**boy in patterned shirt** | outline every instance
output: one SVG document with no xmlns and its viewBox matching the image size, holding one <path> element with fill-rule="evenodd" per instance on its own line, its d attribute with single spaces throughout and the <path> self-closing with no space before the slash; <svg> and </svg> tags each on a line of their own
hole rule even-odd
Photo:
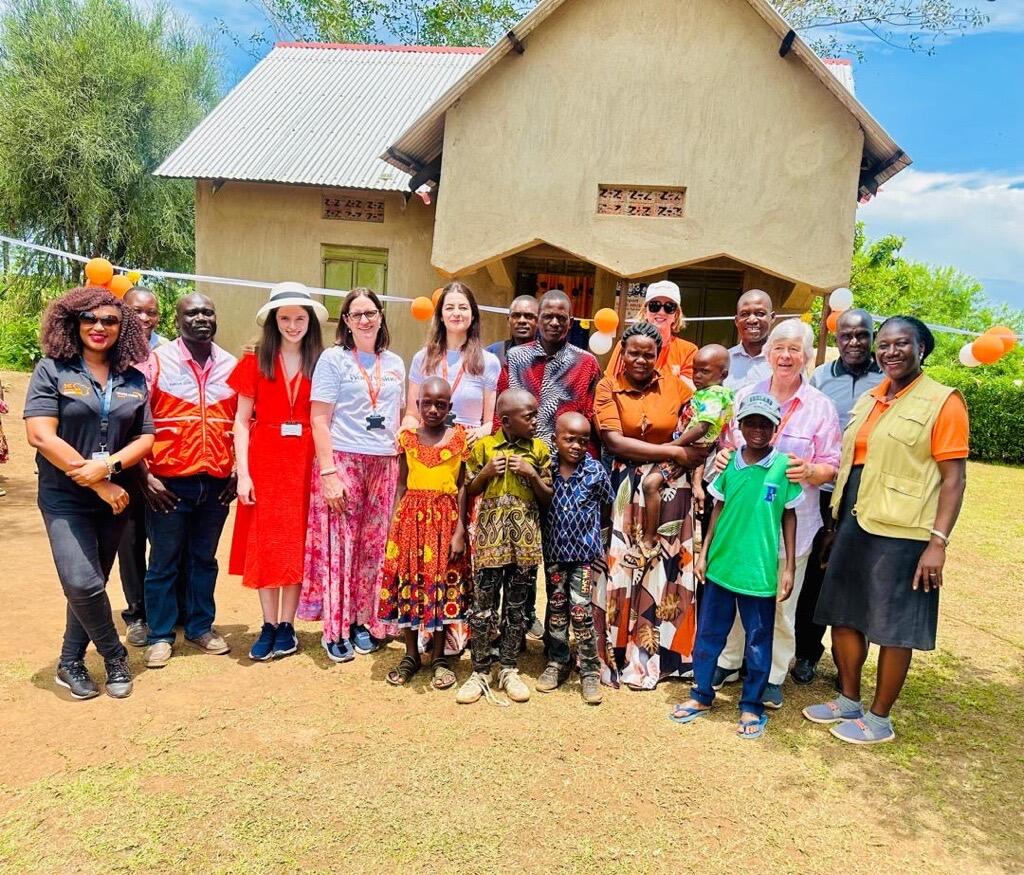
<svg viewBox="0 0 1024 875">
<path fill-rule="evenodd" d="M 698 350 L 693 359 L 693 381 L 696 391 L 688 403 L 683 407 L 673 444 L 679 446 L 713 446 L 732 416 L 734 392 L 721 384 L 728 375 L 730 357 L 727 348 L 717 344 L 709 344 Z M 657 554 L 657 532 L 660 516 L 661 491 L 677 474 L 669 463 L 657 463 L 643 479 L 644 509 L 642 540 L 636 549 L 623 557 L 623 563 L 642 567 Z M 693 471 L 692 486 L 695 501 L 703 503 L 702 466 Z"/>
<path fill-rule="evenodd" d="M 571 625 L 576 641 L 583 701 L 595 705 L 601 702 L 598 656 L 591 601 L 592 564 L 605 554 L 601 531 L 602 519 L 613 499 L 610 477 L 603 465 L 587 453 L 592 424 L 578 412 L 564 412 L 557 418 L 554 439 L 556 453 L 552 467 L 554 494 L 546 517 L 543 543 L 546 569 L 547 601 L 545 636 L 549 663 L 536 682 L 538 692 L 554 692 L 568 677 L 572 668 L 568 629 Z"/>
<path fill-rule="evenodd" d="M 548 506 L 552 496 L 550 452 L 545 442 L 535 437 L 538 413 L 537 398 L 523 390 L 507 390 L 497 400 L 497 414 L 502 425 L 495 434 L 477 440 L 466 464 L 466 491 L 469 496 L 480 495 L 473 548 L 474 590 L 468 620 L 471 632 L 470 646 L 474 672 L 459 690 L 455 701 L 461 704 L 475 703 L 482 695 L 492 701 L 490 632 L 495 623 L 499 601 L 504 600 L 507 616 L 499 641 L 499 685 L 514 702 L 528 702 L 531 693 L 518 674 L 518 657 L 526 626 L 526 601 L 537 574 L 537 567 L 542 559 L 539 505 Z"/>
</svg>

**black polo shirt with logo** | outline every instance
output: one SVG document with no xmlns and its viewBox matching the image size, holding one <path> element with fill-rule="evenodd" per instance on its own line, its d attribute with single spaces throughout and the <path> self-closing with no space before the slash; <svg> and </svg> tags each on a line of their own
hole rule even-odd
<svg viewBox="0 0 1024 875">
<path fill-rule="evenodd" d="M 58 419 L 57 435 L 88 460 L 101 449 L 101 414 L 104 391 L 80 359 L 64 362 L 45 357 L 37 364 L 29 384 L 23 418 L 44 417 Z M 122 374 L 111 373 L 112 387 L 106 450 L 113 455 L 140 435 L 154 433 L 145 378 L 139 370 L 130 368 Z M 67 474 L 48 461 L 40 452 L 36 457 L 39 474 L 38 503 L 41 509 L 49 513 L 76 513 L 108 507 L 91 488 L 78 486 Z M 127 475 L 123 473 L 113 478 L 122 486 Z"/>
</svg>

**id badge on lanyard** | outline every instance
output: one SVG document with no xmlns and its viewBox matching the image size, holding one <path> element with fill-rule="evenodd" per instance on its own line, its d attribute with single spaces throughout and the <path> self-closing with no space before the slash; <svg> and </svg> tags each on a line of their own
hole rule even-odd
<svg viewBox="0 0 1024 875">
<path fill-rule="evenodd" d="M 101 395 L 93 380 L 92 384 L 100 402 L 100 445 L 99 450 L 92 453 L 90 459 L 98 461 L 105 461 L 111 456 L 108 447 L 109 415 L 111 407 L 114 375 L 110 372 L 107 378 L 105 390 Z"/>
</svg>

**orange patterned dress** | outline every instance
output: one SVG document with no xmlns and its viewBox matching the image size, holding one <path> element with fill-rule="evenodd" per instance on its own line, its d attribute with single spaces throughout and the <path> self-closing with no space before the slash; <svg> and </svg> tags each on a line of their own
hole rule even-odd
<svg viewBox="0 0 1024 875">
<path fill-rule="evenodd" d="M 463 426 L 455 426 L 448 443 L 436 447 L 421 444 L 415 429 L 401 432 L 397 441 L 407 463 L 407 488 L 400 500 L 392 521 L 387 542 L 379 596 L 379 618 L 390 625 L 430 632 L 441 631 L 448 625 L 464 621 L 471 581 L 467 552 L 456 562 L 449 561 L 449 548 L 459 521 L 458 480 L 463 463 L 468 454 L 467 434 Z"/>
</svg>

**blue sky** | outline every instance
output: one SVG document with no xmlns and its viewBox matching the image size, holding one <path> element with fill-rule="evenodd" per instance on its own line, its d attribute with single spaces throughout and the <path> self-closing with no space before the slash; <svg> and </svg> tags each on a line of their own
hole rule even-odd
<svg viewBox="0 0 1024 875">
<path fill-rule="evenodd" d="M 992 19 L 985 28 L 937 43 L 934 55 L 895 50 L 877 41 L 861 42 L 865 58 L 854 62 L 857 95 L 915 162 L 883 187 L 878 197 L 859 210 L 871 237 L 892 233 L 906 237 L 905 255 L 922 261 L 953 266 L 979 279 L 990 298 L 1024 309 L 1024 0 L 975 0 Z M 203 27 L 212 27 L 218 18 L 243 42 L 265 22 L 258 10 L 246 0 L 172 0 L 172 5 Z M 225 86 L 230 86 L 252 66 L 253 59 L 222 37 Z"/>
</svg>

